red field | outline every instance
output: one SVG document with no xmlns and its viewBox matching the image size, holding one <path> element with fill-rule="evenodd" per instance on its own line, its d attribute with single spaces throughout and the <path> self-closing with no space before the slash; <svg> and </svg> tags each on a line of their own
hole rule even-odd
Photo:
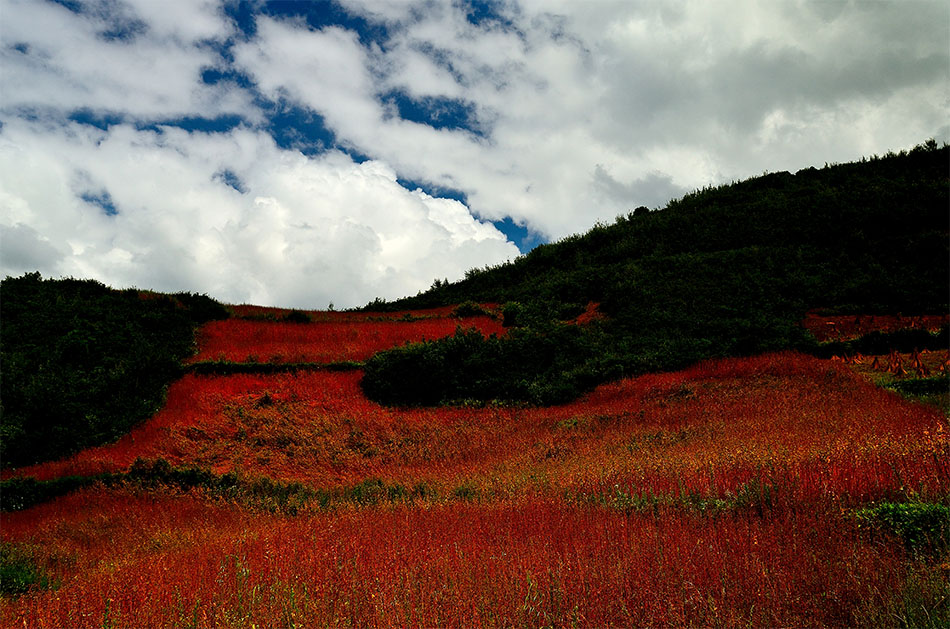
<svg viewBox="0 0 950 629">
<path fill-rule="evenodd" d="M 461 319 L 442 309 L 438 311 L 424 311 L 411 320 L 402 321 L 392 315 L 382 318 L 360 313 L 323 313 L 311 323 L 305 324 L 266 320 L 231 319 L 210 322 L 201 328 L 198 341 L 200 350 L 190 361 L 224 360 L 235 362 L 312 362 L 363 361 L 379 351 L 413 341 L 432 340 L 453 334 L 458 327 L 479 329 L 486 335 L 493 334 L 502 335 L 505 331 L 499 320 L 486 316 L 468 317 Z"/>
<path fill-rule="evenodd" d="M 950 315 L 933 315 L 913 316 L 891 315 L 870 315 L 824 316 L 809 312 L 802 325 L 820 341 L 846 341 L 875 332 L 893 332 L 905 329 L 920 329 L 934 331 L 950 322 Z"/>
<path fill-rule="evenodd" d="M 605 385 L 572 404 L 547 408 L 389 409 L 373 404 L 360 393 L 360 371 L 187 377 L 172 385 L 164 409 L 115 444 L 81 452 L 72 458 L 18 471 L 39 478 L 125 470 L 139 457 L 204 467 L 250 479 L 263 476 L 333 491 L 376 480 L 386 487 L 421 488 L 375 504 L 339 503 L 324 509 L 314 502 L 294 516 L 275 515 L 198 490 L 92 487 L 3 518 L 2 540 L 30 553 L 60 586 L 0 601 L 0 622 L 10 627 L 195 626 L 670 626 L 782 627 L 915 625 L 916 609 L 937 615 L 950 582 L 947 556 L 919 558 L 888 533 L 868 528 L 855 511 L 885 501 L 945 502 L 950 494 L 950 434 L 944 413 L 876 387 L 844 364 L 788 353 L 704 363 L 676 373 L 643 376 Z M 338 321 L 360 331 L 361 349 L 388 338 L 418 338 L 422 321 L 391 324 L 408 327 L 390 337 L 372 333 L 390 322 Z M 319 361 L 334 340 L 312 340 L 306 361 Z M 348 349 L 327 360 L 352 360 L 359 351 Z M 205 334 L 201 343 L 216 343 L 226 336 Z"/>
</svg>

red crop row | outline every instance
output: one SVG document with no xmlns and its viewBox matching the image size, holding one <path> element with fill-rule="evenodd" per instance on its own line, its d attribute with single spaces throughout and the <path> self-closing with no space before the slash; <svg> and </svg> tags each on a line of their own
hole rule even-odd
<svg viewBox="0 0 950 629">
<path fill-rule="evenodd" d="M 198 335 L 198 353 L 188 361 L 223 360 L 238 362 L 310 362 L 363 361 L 377 352 L 410 342 L 435 339 L 451 335 L 459 328 L 476 328 L 486 335 L 493 334 L 502 335 L 505 331 L 500 322 L 492 317 L 480 316 L 461 319 L 445 316 L 404 321 L 388 320 L 384 321 L 336 318 L 308 323 L 299 323 L 238 319 L 231 319 L 209 322 L 200 329 Z"/>
<path fill-rule="evenodd" d="M 376 321 L 389 320 L 404 320 L 408 317 L 415 318 L 446 318 L 451 317 L 457 306 L 443 306 L 435 308 L 386 312 L 361 311 L 309 310 L 304 311 L 312 320 L 320 322 Z M 243 304 L 227 306 L 234 316 L 241 318 L 268 320 L 279 320 L 291 313 L 292 309 Z M 497 310 L 497 304 L 491 303 L 485 303 L 480 305 L 488 310 Z"/>
<path fill-rule="evenodd" d="M 485 496 L 568 493 L 605 500 L 617 490 L 629 495 L 697 494 L 715 497 L 738 491 L 752 480 L 782 488 L 796 499 L 810 499 L 829 493 L 857 500 L 891 496 L 902 488 L 933 496 L 950 490 L 950 440 L 942 414 L 870 385 L 841 365 L 793 354 L 706 363 L 681 372 L 640 377 L 606 385 L 574 403 L 550 408 L 471 408 L 395 409 L 381 407 L 361 395 L 358 372 L 319 372 L 265 375 L 187 376 L 170 388 L 164 410 L 115 444 L 85 451 L 69 459 L 20 470 L 40 478 L 125 470 L 138 457 L 167 459 L 171 462 L 303 482 L 322 488 L 351 485 L 373 477 L 411 487 L 422 481 L 449 494 L 460 485 Z"/>
<path fill-rule="evenodd" d="M 402 507 L 346 510 L 287 519 L 201 504 L 191 497 L 154 498 L 91 489 L 53 504 L 6 517 L 4 539 L 41 544 L 35 558 L 61 580 L 61 588 L 2 603 L 0 619 L 4 626 L 54 627 L 309 626 L 714 626 L 861 626 L 886 602 L 888 593 L 898 591 L 906 576 L 899 547 L 875 541 L 845 515 L 823 503 L 761 517 L 745 512 L 726 513 L 714 518 L 675 512 L 654 515 L 572 507 L 542 498 L 484 504 L 457 503 L 423 509 Z"/>
<path fill-rule="evenodd" d="M 905 329 L 920 329 L 934 331 L 950 322 L 950 315 L 920 315 L 914 316 L 892 315 L 844 315 L 824 316 L 809 312 L 801 324 L 819 341 L 844 341 L 854 339 L 875 332 L 893 332 Z"/>
</svg>

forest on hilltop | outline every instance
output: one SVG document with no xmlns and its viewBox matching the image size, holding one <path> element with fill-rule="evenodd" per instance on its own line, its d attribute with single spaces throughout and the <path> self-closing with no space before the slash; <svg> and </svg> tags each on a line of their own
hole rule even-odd
<svg viewBox="0 0 950 629">
<path fill-rule="evenodd" d="M 471 270 L 461 282 L 436 281 L 428 291 L 389 303 L 378 299 L 364 307 L 369 310 L 427 308 L 470 301 L 500 303 L 510 332 L 502 339 L 465 334 L 381 353 L 367 362 L 364 389 L 369 396 L 385 403 L 412 404 L 502 400 L 545 404 L 566 401 L 601 382 L 626 375 L 679 368 L 705 358 L 747 355 L 781 349 L 814 350 L 814 341 L 799 325 L 806 312 L 818 309 L 835 313 L 947 313 L 950 278 L 950 187 L 950 148 L 930 140 L 908 151 L 815 169 L 767 174 L 741 182 L 698 190 L 654 212 L 636 211 L 555 243 L 541 246 L 508 264 Z M 585 326 L 565 326 L 557 323 L 579 315 L 592 301 L 606 317 Z"/>
</svg>

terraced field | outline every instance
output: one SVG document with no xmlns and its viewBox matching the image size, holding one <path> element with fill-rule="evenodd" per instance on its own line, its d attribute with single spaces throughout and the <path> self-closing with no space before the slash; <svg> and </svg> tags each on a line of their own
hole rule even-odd
<svg viewBox="0 0 950 629">
<path fill-rule="evenodd" d="M 117 442 L 5 474 L 7 490 L 12 476 L 36 478 L 40 488 L 77 476 L 74 491 L 3 515 L 4 590 L 0 622 L 9 627 L 276 626 L 942 626 L 950 620 L 948 546 L 950 503 L 950 432 L 946 412 L 875 385 L 869 357 L 828 360 L 792 353 L 711 361 L 677 372 L 645 375 L 607 384 L 571 404 L 541 408 L 506 406 L 388 409 L 363 397 L 359 361 L 388 346 L 451 334 L 459 323 L 449 309 L 391 314 L 309 313 L 309 324 L 278 320 L 288 313 L 246 307 L 237 318 L 205 324 L 193 362 L 224 365 L 216 374 L 195 369 L 171 386 L 163 409 Z M 460 321 L 487 334 L 505 332 L 498 321 L 486 315 Z M 947 358 L 938 352 L 925 354 L 937 374 Z M 252 367 L 227 373 L 233 362 Z"/>
</svg>

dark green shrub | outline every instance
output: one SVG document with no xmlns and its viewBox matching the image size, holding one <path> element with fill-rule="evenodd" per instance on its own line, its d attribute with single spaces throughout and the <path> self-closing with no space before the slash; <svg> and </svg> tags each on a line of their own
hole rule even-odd
<svg viewBox="0 0 950 629">
<path fill-rule="evenodd" d="M 524 317 L 524 307 L 518 302 L 507 302 L 502 306 L 503 326 L 506 327 L 511 327 L 518 326 Z"/>
<path fill-rule="evenodd" d="M 225 319 L 229 318 L 230 314 L 226 307 L 219 302 L 206 295 L 186 292 L 173 294 L 173 297 L 179 301 L 189 313 L 192 320 L 197 323 L 203 323 L 208 321 Z"/>
<path fill-rule="evenodd" d="M 25 593 L 33 589 L 49 589 L 52 584 L 48 575 L 34 563 L 29 554 L 8 543 L 0 543 L 0 594 L 14 596 Z"/>
<path fill-rule="evenodd" d="M 458 305 L 453 311 L 453 315 L 456 317 L 461 318 L 477 316 L 494 316 L 491 311 L 487 310 L 477 303 L 469 300 Z"/>
<path fill-rule="evenodd" d="M 32 477 L 16 477 L 0 482 L 0 511 L 6 512 L 26 509 L 37 504 L 43 503 L 76 490 L 93 484 L 100 481 L 102 477 L 89 477 L 67 476 L 45 481 L 38 481 Z"/>
<path fill-rule="evenodd" d="M 860 521 L 867 523 L 874 530 L 881 530 L 897 536 L 909 551 L 920 553 L 935 553 L 946 552 L 950 547 L 950 507 L 942 504 L 910 502 L 906 503 L 883 503 L 860 510 L 856 514 Z"/>
<path fill-rule="evenodd" d="M 376 354 L 366 362 L 361 386 L 368 397 L 384 404 L 413 406 L 495 401 L 509 403 L 550 404 L 568 401 L 602 381 L 604 376 L 600 371 L 598 346 L 601 340 L 593 328 L 555 324 L 543 329 L 514 329 L 504 338 L 484 337 L 476 330 L 457 330 L 454 336 L 405 346 Z"/>
<path fill-rule="evenodd" d="M 870 355 L 882 355 L 894 351 L 905 353 L 921 350 L 940 350 L 950 348 L 950 326 L 944 324 L 938 332 L 934 333 L 921 329 L 904 329 L 891 332 L 875 331 L 854 340 L 822 343 L 815 347 L 814 352 L 821 357 L 842 356 L 860 353 Z"/>
<path fill-rule="evenodd" d="M 887 388 L 895 390 L 903 394 L 911 396 L 930 396 L 940 394 L 945 394 L 950 392 L 950 375 L 939 375 L 934 377 L 913 379 L 896 381 L 888 384 Z"/>
<path fill-rule="evenodd" d="M 21 466 L 68 455 L 84 448 L 112 441 L 126 433 L 134 424 L 149 417 L 161 406 L 166 386 L 181 374 L 181 360 L 193 352 L 194 330 L 198 323 L 228 314 L 221 306 L 206 296 L 185 293 L 169 296 L 129 290 L 116 291 L 92 280 L 43 280 L 37 272 L 17 278 L 6 277 L 0 284 L 0 356 L 4 373 L 0 385 L 3 413 L 0 425 L 0 458 L 4 467 Z"/>
<path fill-rule="evenodd" d="M 287 313 L 281 320 L 285 322 L 305 324 L 312 321 L 310 315 L 303 311 L 294 309 Z"/>
<path fill-rule="evenodd" d="M 351 501 L 361 505 L 365 505 L 376 504 L 384 500 L 388 495 L 387 486 L 379 479 L 372 478 L 365 480 L 349 489 L 347 492 L 347 498 Z"/>
</svg>

